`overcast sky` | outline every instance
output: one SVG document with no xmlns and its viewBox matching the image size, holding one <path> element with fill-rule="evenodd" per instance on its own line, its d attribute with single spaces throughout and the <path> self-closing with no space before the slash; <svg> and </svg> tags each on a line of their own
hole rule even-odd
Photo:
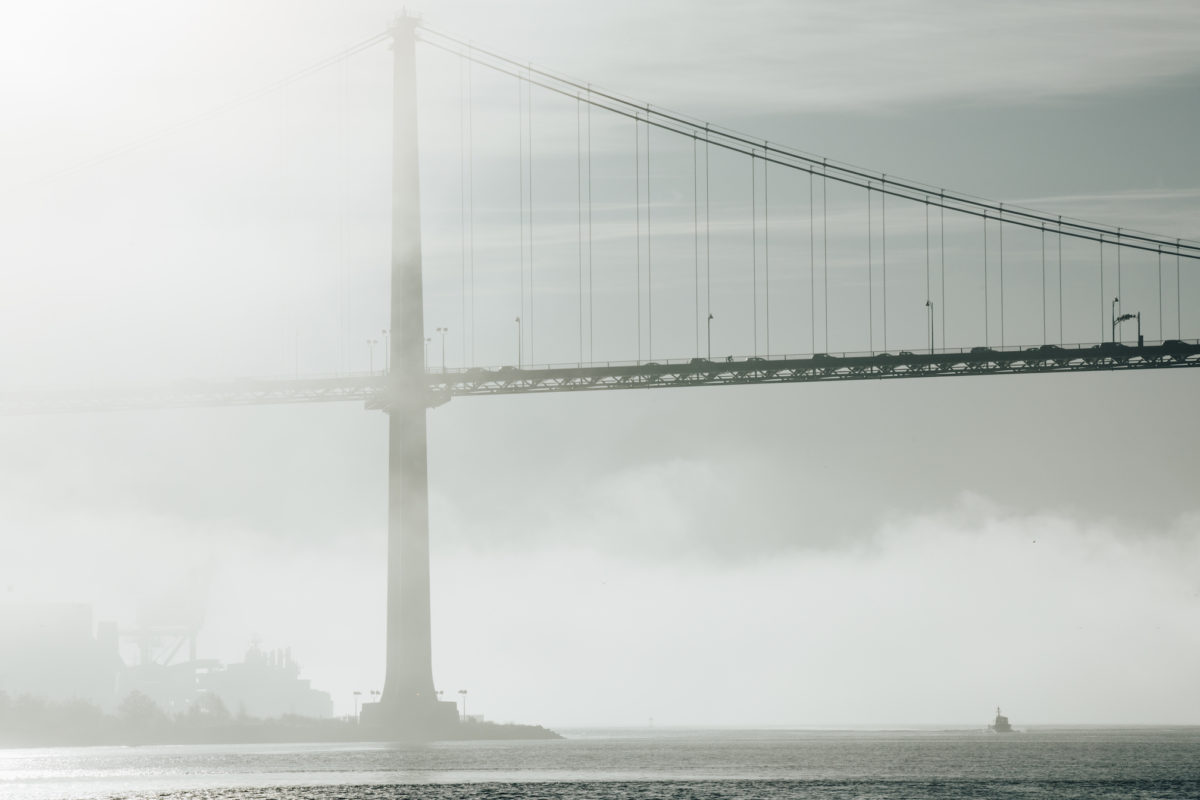
<svg viewBox="0 0 1200 800">
<path fill-rule="evenodd" d="M 1200 716 L 1200 516 L 1194 400 L 1200 379 L 1189 370 L 457 399 L 429 413 L 435 685 L 469 690 L 472 714 L 553 725 L 730 725 L 983 724 L 1000 704 L 1016 723 L 1195 723 Z M 0 36 L 0 171 L 6 176 L 0 237 L 0 364 L 7 386 L 83 386 L 176 378 L 365 371 L 369 340 L 387 326 L 390 64 L 386 46 L 198 121 L 192 120 L 382 31 L 398 9 L 392 3 L 42 3 L 4 10 Z M 828 157 L 1002 201 L 1183 238 L 1200 238 L 1200 166 L 1193 137 L 1200 119 L 1200 10 L 1191 2 L 1086 2 L 1053 3 L 869 2 L 424 4 L 428 25 L 631 97 Z M 290 646 L 307 675 L 348 714 L 354 690 L 379 689 L 383 674 L 386 418 L 347 404 L 0 418 L 0 598 L 7 602 L 73 600 L 129 627 L 146 604 L 204 611 L 201 656 L 238 660 L 255 634 L 271 647 Z M 459 67 L 448 55 L 421 51 L 427 327 L 449 325 L 448 363 L 461 365 Z M 478 363 L 513 361 L 513 214 L 516 87 L 477 76 L 477 268 L 499 288 L 478 298 Z M 575 184 L 551 173 L 577 163 L 572 112 L 536 95 L 541 270 L 561 251 L 568 283 L 576 278 Z M 691 304 L 691 152 L 661 141 L 658 259 Z M 613 217 L 607 276 L 632 219 L 612 122 L 596 118 L 598 207 Z M 1151 256 L 1130 259 L 1125 310 L 1143 312 L 1150 337 L 1159 338 Z M 779 291 L 803 288 L 806 239 L 782 224 L 773 234 Z M 1184 263 L 1182 317 L 1163 309 L 1164 336 L 1200 337 L 1200 280 Z M 692 309 L 671 311 L 664 288 L 661 357 L 694 356 Z M 810 351 L 806 294 L 796 310 L 774 310 L 778 348 Z M 894 301 L 901 346 L 921 346 L 924 297 Z M 748 355 L 742 307 L 720 311 L 716 350 Z M 1076 296 L 1066 338 L 1094 342 L 1104 310 Z M 771 174 L 780 216 L 807 201 L 807 179 Z M 574 359 L 574 316 L 537 343 L 548 358 Z M 630 315 L 619 307 L 600 345 L 627 359 Z M 949 344 L 974 345 L 978 306 L 962 301 Z M 1014 344 L 1040 344 L 1041 319 L 1013 312 Z M 719 209 L 722 248 L 744 229 L 747 207 Z M 923 282 L 923 253 L 895 257 L 896 281 Z M 831 351 L 863 345 L 859 318 L 828 341 Z M 863 253 L 841 252 L 834 272 L 858 281 Z M 725 249 L 717 275 L 734 282 L 740 251 Z M 895 237 L 921 220 L 889 206 Z M 556 319 L 549 294 L 539 299 L 544 329 Z M 745 192 L 715 167 L 713 188 Z"/>
</svg>

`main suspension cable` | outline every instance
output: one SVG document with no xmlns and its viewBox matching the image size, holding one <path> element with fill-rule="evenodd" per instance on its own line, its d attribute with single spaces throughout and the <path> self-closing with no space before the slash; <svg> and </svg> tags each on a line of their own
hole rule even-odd
<svg viewBox="0 0 1200 800">
<path fill-rule="evenodd" d="M 838 163 L 775 144 L 759 157 L 787 167 L 809 172 L 821 169 L 823 178 L 864 188 L 866 179 L 879 180 L 879 174 L 847 164 Z M 761 145 L 758 139 L 659 109 L 655 113 L 656 119 L 649 124 L 687 136 L 691 130 L 704 128 L 712 144 L 747 155 Z M 499 72 L 509 71 L 510 67 L 518 67 L 545 79 L 536 83 L 541 87 L 570 96 L 576 88 L 584 88 L 584 84 L 545 70 L 535 69 L 498 53 L 475 48 L 475 53 L 482 53 L 488 60 L 476 55 L 480 63 Z M 1161 243 L 1178 249 L 1179 257 L 1200 259 L 1200 242 L 1167 239 L 1159 235 L 1123 231 L 1124 247 L 1154 251 L 1154 246 Z M 951 210 L 974 216 L 997 212 L 998 204 L 963 193 L 948 193 L 942 190 L 938 193 L 938 203 Z M 646 106 L 613 94 L 592 90 L 589 102 L 619 115 L 632 116 Z M 1055 221 L 1054 217 L 1031 209 L 1009 206 L 1004 211 L 1010 218 L 1007 224 L 1036 229 L 1043 223 Z M 911 180 L 890 178 L 885 193 L 917 202 L 933 188 Z M 1095 240 L 1101 232 L 1111 235 L 1113 228 L 1079 220 L 1067 219 L 1063 236 Z M 434 47 L 454 52 L 466 44 L 451 36 L 428 28 L 421 28 L 422 41 Z M 429 39 L 425 34 L 440 38 L 447 44 Z"/>
</svg>

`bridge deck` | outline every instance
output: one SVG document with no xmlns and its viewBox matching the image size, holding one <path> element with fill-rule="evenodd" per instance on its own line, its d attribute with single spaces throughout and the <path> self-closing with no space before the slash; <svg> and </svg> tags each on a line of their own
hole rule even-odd
<svg viewBox="0 0 1200 800">
<path fill-rule="evenodd" d="M 430 407 L 460 396 L 850 380 L 918 378 L 952 376 L 1200 367 L 1200 341 L 1170 341 L 1140 347 L 1111 343 L 1065 347 L 1050 345 L 1021 349 L 977 348 L 929 352 L 817 354 L 811 356 L 603 364 L 520 368 L 512 367 L 435 370 L 427 372 Z M 15 414 L 351 401 L 364 402 L 368 408 L 385 408 L 385 376 L 377 374 L 295 379 L 238 379 L 226 381 L 186 381 L 138 388 L 0 393 L 0 413 Z"/>
</svg>

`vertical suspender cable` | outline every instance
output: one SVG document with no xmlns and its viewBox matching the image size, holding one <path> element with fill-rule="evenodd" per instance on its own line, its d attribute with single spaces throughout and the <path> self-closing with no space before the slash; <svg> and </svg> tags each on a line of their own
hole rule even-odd
<svg viewBox="0 0 1200 800">
<path fill-rule="evenodd" d="M 1117 228 L 1116 250 L 1117 254 L 1117 286 L 1116 295 L 1118 300 L 1117 307 L 1117 314 L 1120 315 L 1121 311 L 1121 298 L 1123 298 L 1122 285 L 1122 266 L 1121 229 Z"/>
<path fill-rule="evenodd" d="M 593 254 L 593 237 L 592 166 L 592 152 L 591 141 L 592 137 L 591 110 L 592 106 L 589 86 L 589 99 L 587 107 L 588 143 L 587 165 L 588 187 L 588 329 L 589 362 L 594 363 L 594 325 L 593 282 L 594 263 Z"/>
<path fill-rule="evenodd" d="M 1099 286 L 1100 334 L 1097 342 L 1105 342 L 1105 337 L 1104 333 L 1105 323 L 1104 260 L 1103 235 L 1102 232 L 1099 237 Z"/>
<path fill-rule="evenodd" d="M 521 77 L 517 74 L 518 102 L 518 134 L 519 156 L 519 173 L 518 177 L 520 210 L 519 219 L 520 261 L 520 297 L 519 301 L 520 313 L 518 319 L 527 318 L 525 310 L 525 237 L 526 233 L 525 218 L 525 144 L 524 127 L 525 123 L 524 102 L 524 90 Z M 521 339 L 522 335 L 521 325 L 518 323 L 519 355 L 522 347 Z M 518 361 L 524 360 L 519 357 Z"/>
<path fill-rule="evenodd" d="M 984 296 L 985 342 L 985 346 L 990 345 L 989 294 L 988 252 L 987 235 L 987 225 L 988 217 L 986 208 L 983 214 L 983 255 L 984 277 Z"/>
<path fill-rule="evenodd" d="M 706 144 L 705 148 L 706 192 L 705 200 L 706 210 L 706 227 L 705 231 L 706 247 L 706 300 L 707 316 L 706 323 L 710 332 L 711 332 L 711 321 L 713 317 L 711 299 L 711 236 L 710 201 L 710 182 L 709 137 L 708 125 L 705 129 Z M 709 351 L 707 355 L 711 359 L 711 333 L 709 337 Z"/>
<path fill-rule="evenodd" d="M 578 242 L 577 246 L 578 272 L 578 321 L 579 363 L 581 367 L 583 362 L 584 339 L 583 330 L 584 324 L 583 299 L 583 201 L 582 126 L 581 122 L 582 108 L 581 99 L 577 93 L 576 116 L 577 161 L 576 168 L 577 190 L 577 234 Z"/>
<path fill-rule="evenodd" d="M 927 195 L 925 198 L 925 235 L 926 257 L 926 297 L 927 301 L 931 301 L 931 263 L 930 240 L 929 211 L 929 199 Z"/>
<path fill-rule="evenodd" d="M 650 106 L 647 104 L 646 147 L 647 183 L 647 310 L 647 348 L 648 358 L 653 360 L 653 295 L 652 272 L 651 188 L 651 159 L 650 136 L 652 126 L 650 117 L 651 113 Z"/>
<path fill-rule="evenodd" d="M 349 289 L 348 266 L 345 247 L 346 211 L 348 202 L 347 179 L 348 169 L 347 144 L 348 90 L 348 60 L 343 60 L 340 65 L 341 69 L 339 143 L 341 167 L 340 194 L 341 207 L 339 217 L 339 264 L 341 296 L 339 306 L 340 326 L 339 357 L 339 372 L 344 373 L 348 371 L 348 350 L 349 338 L 348 321 Z"/>
<path fill-rule="evenodd" d="M 474 256 L 475 252 L 474 243 L 474 156 L 473 145 L 474 141 L 473 118 L 473 76 L 474 60 L 469 58 L 467 65 L 467 109 L 468 137 L 467 141 L 468 157 L 468 224 L 469 242 L 468 263 L 470 286 L 470 362 L 473 366 L 476 362 L 475 342 L 476 336 L 476 308 L 475 285 Z"/>
<path fill-rule="evenodd" d="M 694 258 L 694 316 L 695 338 L 695 357 L 700 358 L 699 279 L 698 265 L 699 247 L 698 204 L 698 147 L 696 131 L 692 132 L 693 143 L 693 184 L 694 218 L 693 244 Z"/>
<path fill-rule="evenodd" d="M 809 201 L 810 223 L 810 336 L 811 348 L 810 352 L 815 353 L 815 261 L 814 188 L 814 179 L 812 170 L 809 170 Z"/>
<path fill-rule="evenodd" d="M 1002 348 L 1005 344 L 1005 314 L 1004 253 L 1003 247 L 1004 235 L 1003 204 L 1000 202 L 999 207 L 998 221 L 999 239 L 999 284 L 1000 306 L 1000 344 Z"/>
<path fill-rule="evenodd" d="M 750 155 L 751 176 L 752 222 L 751 228 L 752 252 L 752 290 L 751 297 L 752 301 L 753 355 L 758 356 L 757 300 L 757 260 L 756 189 L 756 158 L 753 148 L 751 148 Z"/>
<path fill-rule="evenodd" d="M 1057 240 L 1058 262 L 1058 275 L 1059 323 L 1059 341 L 1060 345 L 1065 343 L 1064 334 L 1064 328 L 1063 311 L 1064 307 L 1063 292 L 1063 271 L 1062 248 L 1061 216 L 1058 217 L 1058 235 Z"/>
<path fill-rule="evenodd" d="M 924 208 L 925 224 L 926 274 L 926 297 L 927 303 L 931 301 L 931 268 L 930 237 L 929 214 L 929 199 L 926 195 Z"/>
<path fill-rule="evenodd" d="M 886 242 L 886 175 L 882 175 L 881 205 L 881 258 L 882 302 L 883 346 L 885 353 L 887 349 L 887 299 Z"/>
<path fill-rule="evenodd" d="M 1043 320 L 1043 344 L 1047 344 L 1047 309 L 1046 286 L 1046 266 L 1045 243 L 1045 227 L 1043 223 L 1041 227 L 1041 265 L 1042 275 L 1041 279 Z"/>
<path fill-rule="evenodd" d="M 828 219 L 827 206 L 827 166 L 824 158 L 822 162 L 823 186 L 823 220 L 824 278 L 823 282 L 824 300 L 824 340 L 825 352 L 829 351 L 828 328 L 828 240 L 827 223 Z"/>
<path fill-rule="evenodd" d="M 526 112 L 528 117 L 526 129 L 528 157 L 527 161 L 529 212 L 528 216 L 529 232 L 529 316 L 526 326 L 529 344 L 528 348 L 529 362 L 535 364 L 534 343 L 535 339 L 534 330 L 534 302 L 535 298 L 534 279 L 534 212 L 533 187 L 532 119 L 532 78 L 527 83 L 527 93 Z"/>
<path fill-rule="evenodd" d="M 868 351 L 874 351 L 873 324 L 874 319 L 873 308 L 873 237 L 872 214 L 872 194 L 871 181 L 867 180 L 867 188 L 868 234 L 867 238 L 868 248 L 868 324 L 869 340 Z"/>
<path fill-rule="evenodd" d="M 1163 306 L 1162 283 L 1162 251 L 1160 245 L 1158 249 L 1157 258 L 1158 303 L 1159 333 L 1159 342 L 1163 341 Z"/>
<path fill-rule="evenodd" d="M 926 193 L 925 200 L 925 305 L 929 307 L 929 352 L 934 351 L 934 308 L 931 304 L 935 302 L 930 295 L 934 289 L 934 284 L 930 281 L 929 262 L 929 197 Z"/>
<path fill-rule="evenodd" d="M 941 288 L 940 296 L 941 300 L 942 326 L 942 346 L 944 350 L 946 346 L 946 308 L 947 304 L 945 286 L 945 257 L 944 214 L 945 209 L 944 205 L 939 205 L 940 217 L 940 266 Z"/>
<path fill-rule="evenodd" d="M 926 276 L 926 305 L 929 309 L 930 345 L 930 351 L 932 355 L 935 345 L 934 322 L 934 310 L 932 306 L 931 287 L 931 259 L 929 213 L 929 198 L 926 194 L 924 212 L 925 222 Z"/>
<path fill-rule="evenodd" d="M 767 357 L 771 354 L 770 337 L 771 328 L 770 321 L 770 293 L 769 270 L 769 172 L 770 160 L 764 157 L 764 269 L 765 291 L 764 307 L 765 315 L 765 344 Z M 768 143 L 764 141 L 764 156 L 766 155 Z"/>
<path fill-rule="evenodd" d="M 1000 314 L 1000 344 L 1002 348 L 1005 344 L 1005 340 L 1004 275 L 1004 247 L 1003 249 L 1004 235 L 1003 205 L 1002 202 L 999 206 L 998 226 L 999 230 L 999 274 Z"/>
<path fill-rule="evenodd" d="M 466 115 L 465 69 L 468 61 L 460 59 L 460 96 L 459 101 L 460 123 L 460 274 L 460 317 L 459 332 L 466 332 L 466 271 L 467 257 L 466 234 L 467 225 L 466 212 Z M 461 344 L 461 363 L 465 365 L 467 337 L 463 334 L 460 338 Z"/>
<path fill-rule="evenodd" d="M 883 282 L 883 351 L 887 354 L 888 344 L 888 176 L 883 174 L 883 190 L 880 194 L 880 233 L 882 237 L 880 244 L 881 278 Z"/>
<path fill-rule="evenodd" d="M 635 236 L 636 258 L 636 287 L 637 323 L 636 327 L 637 339 L 637 361 L 641 363 L 641 350 L 642 340 L 641 287 L 640 276 L 641 272 L 640 215 L 640 132 L 639 117 L 635 111 L 634 118 L 635 160 Z"/>
</svg>

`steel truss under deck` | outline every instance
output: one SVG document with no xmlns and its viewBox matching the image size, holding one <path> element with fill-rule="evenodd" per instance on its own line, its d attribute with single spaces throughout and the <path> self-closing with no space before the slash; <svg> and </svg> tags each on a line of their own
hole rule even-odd
<svg viewBox="0 0 1200 800">
<path fill-rule="evenodd" d="M 475 368 L 427 371 L 428 407 L 440 406 L 454 396 L 464 396 L 849 380 L 1200 367 L 1200 341 L 1170 341 L 1141 347 L 1112 343 L 1063 347 L 1048 345 L 1022 349 L 977 348 L 929 352 L 818 354 L 801 357 L 693 359 L 676 362 L 617 363 L 576 366 Z M 0 414 L 20 414 L 357 401 L 372 409 L 386 409 L 386 376 L 380 374 L 301 379 L 243 379 L 228 381 L 187 381 L 141 388 L 0 393 Z"/>
</svg>

